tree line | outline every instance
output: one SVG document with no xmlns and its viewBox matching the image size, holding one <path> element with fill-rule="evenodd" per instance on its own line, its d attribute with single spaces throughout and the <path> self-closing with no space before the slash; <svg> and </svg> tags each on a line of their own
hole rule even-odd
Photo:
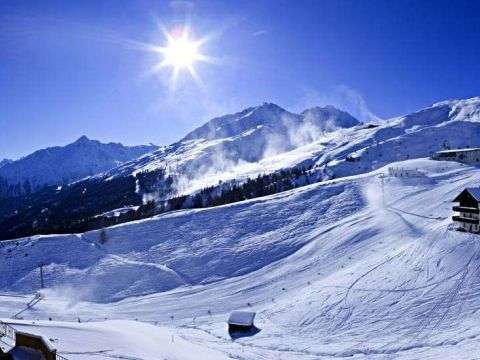
<svg viewBox="0 0 480 360">
<path fill-rule="evenodd" d="M 243 182 L 233 180 L 205 188 L 191 195 L 181 195 L 165 199 L 174 189 L 174 177 L 166 176 L 164 168 L 149 172 L 138 173 L 134 176 L 119 177 L 107 180 L 94 178 L 73 184 L 59 191 L 53 188 L 33 194 L 34 199 L 12 215 L 0 221 L 0 240 L 42 234 L 78 233 L 147 218 L 170 211 L 218 206 L 278 193 L 319 181 L 319 174 L 308 166 L 281 170 L 273 173 L 250 178 Z M 105 213 L 121 207 L 132 206 L 132 208 L 114 216 Z M 143 194 L 155 194 L 154 198 L 146 201 Z M 52 191 L 58 191 L 52 198 Z"/>
</svg>

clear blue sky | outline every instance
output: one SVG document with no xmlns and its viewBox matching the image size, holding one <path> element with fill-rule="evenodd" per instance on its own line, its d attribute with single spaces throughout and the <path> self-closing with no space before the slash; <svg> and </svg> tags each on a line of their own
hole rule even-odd
<svg viewBox="0 0 480 360">
<path fill-rule="evenodd" d="M 83 134 L 104 141 L 118 141 L 127 144 L 149 143 L 169 144 L 211 117 L 268 101 L 294 111 L 316 104 L 334 103 L 363 118 L 397 116 L 445 99 L 480 96 L 480 1 L 372 1 L 345 0 L 285 1 L 119 1 L 24 1 L 0 2 L 0 157 L 16 158 L 42 147 L 67 144 Z M 181 73 L 176 89 L 168 87 L 169 69 L 153 75 L 150 70 L 159 60 L 159 55 L 141 50 L 137 43 L 163 44 L 163 37 L 156 23 L 169 28 L 182 24 L 187 17 L 197 37 L 209 36 L 209 40 L 202 47 L 202 52 L 216 59 L 214 64 L 202 63 L 195 66 L 202 82 L 198 83 L 186 73 Z"/>
</svg>

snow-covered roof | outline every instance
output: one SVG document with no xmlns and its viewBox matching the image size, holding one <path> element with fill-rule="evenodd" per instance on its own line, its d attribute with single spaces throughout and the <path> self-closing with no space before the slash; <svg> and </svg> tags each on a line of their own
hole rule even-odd
<svg viewBox="0 0 480 360">
<path fill-rule="evenodd" d="M 462 149 L 457 149 L 445 150 L 439 151 L 436 153 L 448 153 L 465 152 L 476 151 L 480 151 L 480 148 L 466 148 Z"/>
<path fill-rule="evenodd" d="M 467 188 L 466 190 L 478 201 L 480 201 L 480 187 L 475 187 L 477 188 Z"/>
<path fill-rule="evenodd" d="M 467 191 L 476 201 L 480 202 L 480 187 L 475 187 L 477 188 L 467 188 L 454 199 L 453 202 L 457 202 L 460 201 L 460 198 L 465 191 Z"/>
<path fill-rule="evenodd" d="M 253 324 L 254 318 L 256 314 L 255 312 L 241 311 L 233 311 L 230 315 L 230 316 L 228 320 L 228 324 L 233 325 L 248 326 L 252 326 Z"/>
</svg>

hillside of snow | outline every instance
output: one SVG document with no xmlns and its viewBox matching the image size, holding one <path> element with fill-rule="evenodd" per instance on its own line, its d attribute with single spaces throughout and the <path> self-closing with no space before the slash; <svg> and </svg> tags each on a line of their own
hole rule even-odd
<svg viewBox="0 0 480 360">
<path fill-rule="evenodd" d="M 190 355 L 172 354 L 186 346 L 196 352 L 197 358 L 286 359 L 308 359 L 350 357 L 421 359 L 472 359 L 472 354 L 480 353 L 480 245 L 479 236 L 455 231 L 451 219 L 451 201 L 462 189 L 480 184 L 478 168 L 456 163 L 417 159 L 394 163 L 389 166 L 420 170 L 425 176 L 414 178 L 386 177 L 384 198 L 381 191 L 379 172 L 387 173 L 387 167 L 360 175 L 315 184 L 279 194 L 215 208 L 179 211 L 106 229 L 104 242 L 98 230 L 76 235 L 39 236 L 0 243 L 0 292 L 0 317 L 8 318 L 19 312 L 24 321 L 7 320 L 53 338 L 60 352 L 70 359 L 92 358 L 188 359 Z M 239 309 L 257 310 L 256 324 L 260 331 L 253 336 L 232 339 L 225 328 L 229 312 Z M 42 300 L 31 309 L 25 306 L 39 288 L 39 264 L 43 264 L 45 286 Z M 153 345 L 149 338 L 154 336 L 163 347 Z M 101 341 L 103 335 L 113 339 L 107 343 Z"/>
<path fill-rule="evenodd" d="M 40 150 L 15 161 L 7 160 L 0 161 L 0 195 L 17 195 L 28 193 L 45 185 L 61 185 L 84 177 L 94 175 L 106 171 L 126 162 L 137 158 L 144 154 L 158 149 L 155 145 L 125 146 L 119 143 L 110 143 L 106 144 L 95 140 L 90 140 L 85 135 L 74 142 L 63 147 L 59 146 Z"/>
</svg>

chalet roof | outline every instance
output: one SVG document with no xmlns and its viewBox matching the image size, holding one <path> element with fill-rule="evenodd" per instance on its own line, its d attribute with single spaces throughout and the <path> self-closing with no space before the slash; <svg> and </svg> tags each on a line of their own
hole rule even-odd
<svg viewBox="0 0 480 360">
<path fill-rule="evenodd" d="M 457 202 L 460 200 L 460 196 L 466 191 L 478 202 L 480 202 L 480 187 L 475 187 L 477 188 L 467 188 L 454 199 L 453 202 Z"/>
<path fill-rule="evenodd" d="M 230 315 L 228 322 L 229 325 L 251 326 L 253 325 L 253 322 L 256 314 L 255 312 L 241 311 L 233 311 Z"/>
<path fill-rule="evenodd" d="M 437 154 L 446 153 L 466 152 L 476 151 L 480 151 L 480 148 L 465 148 L 463 149 L 454 149 L 438 151 Z"/>
</svg>

